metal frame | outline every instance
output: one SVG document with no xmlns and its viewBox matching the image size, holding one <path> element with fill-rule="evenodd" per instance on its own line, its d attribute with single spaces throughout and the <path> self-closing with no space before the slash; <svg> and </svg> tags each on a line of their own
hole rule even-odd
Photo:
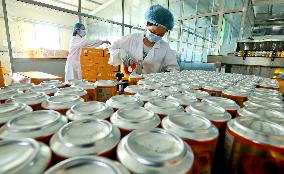
<svg viewBox="0 0 284 174">
<path fill-rule="evenodd" d="M 248 9 L 249 4 L 249 0 L 245 0 L 244 3 L 244 5 L 242 15 L 240 28 L 239 37 L 239 41 L 242 40 L 243 36 L 245 22 L 246 16 Z"/>
</svg>

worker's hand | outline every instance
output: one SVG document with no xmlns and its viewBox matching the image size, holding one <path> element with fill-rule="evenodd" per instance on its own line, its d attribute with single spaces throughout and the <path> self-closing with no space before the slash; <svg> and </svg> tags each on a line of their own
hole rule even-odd
<svg viewBox="0 0 284 174">
<path fill-rule="evenodd" d="M 279 73 L 279 78 L 284 80 L 284 73 L 283 71 L 280 75 Z"/>
<path fill-rule="evenodd" d="M 110 42 L 106 40 L 107 41 L 103 41 L 102 44 L 107 44 L 111 45 L 111 42 Z"/>
</svg>

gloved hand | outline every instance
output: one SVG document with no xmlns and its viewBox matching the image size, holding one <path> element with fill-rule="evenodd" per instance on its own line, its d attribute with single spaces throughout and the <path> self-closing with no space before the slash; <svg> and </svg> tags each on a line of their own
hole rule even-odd
<svg viewBox="0 0 284 174">
<path fill-rule="evenodd" d="M 121 51 L 120 54 L 121 59 L 125 67 L 128 67 L 134 65 L 137 61 L 136 60 L 131 58 L 127 52 L 123 51 Z"/>
</svg>

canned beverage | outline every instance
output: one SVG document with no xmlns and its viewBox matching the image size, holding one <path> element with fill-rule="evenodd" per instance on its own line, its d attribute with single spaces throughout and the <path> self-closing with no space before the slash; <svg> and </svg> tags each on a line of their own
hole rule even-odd
<svg viewBox="0 0 284 174">
<path fill-rule="evenodd" d="M 110 119 L 111 123 L 119 128 L 120 128 L 121 132 L 123 136 L 128 134 L 129 133 L 134 130 L 145 130 L 152 129 L 156 127 L 160 124 L 160 119 L 158 115 L 157 115 L 153 112 L 142 107 L 137 107 L 133 108 L 125 108 L 117 110 L 111 117 Z"/>
<path fill-rule="evenodd" d="M 103 102 L 105 102 L 113 96 L 115 96 L 117 94 L 117 90 L 116 83 L 114 81 L 110 80 L 99 80 L 95 82 L 97 93 L 97 100 Z"/>
<path fill-rule="evenodd" d="M 50 146 L 58 161 L 60 161 L 72 157 L 84 155 L 95 155 L 108 156 L 112 155 L 121 137 L 119 129 L 111 124 L 107 121 L 98 119 L 82 119 L 80 120 L 73 121 L 67 124 L 63 127 L 51 138 L 50 142 Z"/>
<path fill-rule="evenodd" d="M 124 166 L 117 162 L 103 157 L 93 156 L 81 156 L 77 157 L 74 157 L 63 161 L 57 164 L 45 172 L 44 174 L 59 174 L 57 173 L 64 174 L 89 174 L 93 171 L 97 174 L 130 174 L 129 172 Z"/>
<path fill-rule="evenodd" d="M 106 104 L 102 102 L 92 101 L 88 101 L 90 102 L 83 102 L 72 106 L 66 113 L 67 118 L 70 120 L 77 120 L 87 118 L 93 118 L 104 119 L 108 119 L 113 113 L 113 109 L 109 106 Z"/>
<path fill-rule="evenodd" d="M 39 84 L 45 86 L 47 85 L 48 86 L 55 86 L 57 88 L 62 88 L 66 87 L 66 84 L 63 82 L 59 80 L 51 80 L 47 81 L 43 81 Z"/>
<path fill-rule="evenodd" d="M 65 114 L 67 110 L 68 110 L 74 105 L 85 101 L 80 97 L 76 95 L 64 94 L 65 95 L 61 95 L 53 96 L 47 99 L 46 101 L 42 102 L 42 105 L 41 105 L 43 109 L 52 110 L 53 110 L 57 111 L 63 114 Z"/>
<path fill-rule="evenodd" d="M 249 100 L 245 102 L 244 101 L 244 106 L 247 107 L 256 107 L 268 109 L 279 110 L 284 110 L 284 106 L 283 103 L 277 103 L 269 101 L 261 100 Z"/>
<path fill-rule="evenodd" d="M 180 104 L 181 105 L 185 108 L 193 103 L 199 102 L 195 96 L 193 95 L 184 94 L 178 93 L 179 94 L 175 94 L 167 97 L 167 100 L 174 101 Z"/>
<path fill-rule="evenodd" d="M 210 174 L 211 172 L 212 165 L 215 151 L 218 139 L 218 129 L 207 119 L 203 117 L 186 113 L 182 113 L 172 116 L 165 117 L 162 121 L 162 127 L 166 130 L 168 130 L 174 133 L 183 139 L 192 149 L 194 153 L 194 162 L 193 166 L 192 173 L 197 174 Z"/>
<path fill-rule="evenodd" d="M 55 86 L 49 85 L 35 85 L 34 87 L 33 85 L 30 89 L 31 92 L 42 92 L 46 94 L 46 95 L 53 96 L 58 90 L 59 89 Z"/>
<path fill-rule="evenodd" d="M 78 82 L 73 85 L 76 87 L 84 88 L 83 89 L 87 91 L 86 99 L 84 100 L 89 101 L 95 101 L 96 99 L 96 85 L 93 83 L 85 81 L 83 81 L 79 83 L 80 82 Z"/>
<path fill-rule="evenodd" d="M 248 90 L 233 88 L 229 89 L 227 89 L 222 92 L 222 97 L 224 97 L 235 101 L 241 108 L 244 107 L 244 102 L 248 100 L 248 95 L 249 97 L 250 93 Z"/>
<path fill-rule="evenodd" d="M 87 81 L 87 83 L 89 82 L 84 79 L 73 79 L 71 80 L 70 80 L 66 83 L 70 86 L 77 86 L 79 84 L 86 83 Z"/>
<path fill-rule="evenodd" d="M 277 97 L 271 96 L 249 96 L 248 99 L 249 100 L 257 101 L 262 102 L 270 102 L 275 103 L 284 104 L 282 99 Z"/>
<path fill-rule="evenodd" d="M 33 111 L 31 107 L 25 104 L 21 103 L 3 103 L 5 104 L 0 104 L 0 126 L 1 126 L 10 120 L 18 117 L 22 115 L 22 114 L 29 113 Z"/>
<path fill-rule="evenodd" d="M 205 98 L 202 102 L 214 105 L 219 106 L 225 109 L 226 111 L 230 113 L 233 118 L 235 118 L 237 116 L 237 112 L 239 109 L 240 108 L 238 104 L 234 101 L 233 100 L 221 97 L 209 97 Z"/>
<path fill-rule="evenodd" d="M 6 101 L 7 100 L 14 95 L 22 93 L 20 90 L 8 88 L 7 87 L 5 88 L 0 88 L 0 103 L 5 103 Z"/>
<path fill-rule="evenodd" d="M 223 89 L 224 90 L 223 86 L 217 85 L 218 84 L 214 85 L 204 85 L 202 88 L 202 90 L 207 92 L 212 96 L 220 97 L 222 93 Z"/>
<path fill-rule="evenodd" d="M 63 125 L 67 123 L 67 119 L 62 115 L 59 113 L 55 111 L 49 110 L 38 110 L 40 111 L 36 111 L 24 114 L 7 122 L 5 125 L 0 128 L 0 136 L 2 139 L 6 139 L 29 138 L 33 138 L 42 142 L 48 143 L 51 136 L 60 129 Z"/>
<path fill-rule="evenodd" d="M 86 101 L 87 99 L 87 91 L 82 88 L 78 87 L 70 86 L 72 87 L 68 87 L 59 89 L 57 93 L 54 94 L 57 95 L 68 94 L 80 96 L 82 98 Z"/>
<path fill-rule="evenodd" d="M 0 173 L 7 174 L 42 174 L 50 164 L 51 160 L 51 154 L 50 150 L 47 145 L 37 142 L 32 139 L 18 139 L 16 140 L 4 140 L 0 141 L 0 147 L 1 155 L 0 162 L 1 166 Z"/>
<path fill-rule="evenodd" d="M 131 73 L 129 77 L 129 84 L 132 85 L 137 85 L 137 82 L 142 79 L 144 78 L 142 74 L 139 74 Z"/>
<path fill-rule="evenodd" d="M 238 115 L 243 117 L 245 116 L 254 117 L 270 121 L 277 123 L 283 126 L 284 126 L 284 109 L 281 111 L 279 111 L 271 109 L 266 108 L 252 107 L 245 107 L 239 110 L 238 111 Z"/>
<path fill-rule="evenodd" d="M 139 92 L 149 91 L 151 90 L 147 89 L 140 85 L 131 85 L 127 86 L 124 90 L 124 94 L 129 95 L 134 95 Z"/>
<path fill-rule="evenodd" d="M 226 135 L 226 155 L 229 166 L 228 172 L 234 174 L 242 173 L 251 174 L 259 173 L 272 174 L 280 174 L 284 173 L 284 127 L 272 122 L 257 118 L 251 117 L 238 117 L 228 122 L 227 130 Z"/>
<path fill-rule="evenodd" d="M 164 96 L 166 97 L 172 95 L 179 94 L 180 92 L 178 88 L 174 87 L 160 87 L 156 89 L 153 91 L 153 92 L 160 96 Z"/>
<path fill-rule="evenodd" d="M 129 95 L 117 95 L 119 96 L 114 96 L 110 98 L 110 99 L 106 101 L 106 104 L 113 108 L 114 110 L 115 111 L 122 108 L 127 108 L 140 107 L 144 105 L 143 101 L 142 101 L 136 97 Z"/>
<path fill-rule="evenodd" d="M 147 79 L 144 79 L 140 80 L 136 83 L 139 85 L 141 85 L 145 88 L 150 90 L 154 90 L 163 86 L 162 84 L 152 80 Z"/>
<path fill-rule="evenodd" d="M 39 110 L 42 109 L 41 104 L 41 103 L 49 98 L 49 96 L 42 92 L 24 92 L 26 93 L 22 93 L 14 95 L 8 100 L 6 102 L 10 103 L 8 102 L 22 103 L 26 104 L 30 106 L 35 110 Z"/>
<path fill-rule="evenodd" d="M 255 88 L 253 94 L 255 96 L 266 96 L 277 97 L 281 96 L 281 93 L 279 91 L 270 89 L 262 88 Z"/>
<path fill-rule="evenodd" d="M 205 98 L 209 96 L 210 96 L 208 92 L 203 91 L 199 90 L 186 90 L 181 93 L 188 95 L 192 95 L 196 97 L 199 101 L 201 101 Z"/>
<path fill-rule="evenodd" d="M 257 86 L 257 88 L 263 88 L 275 90 L 279 90 L 279 86 L 278 82 L 274 79 L 268 79 L 268 81 L 264 81 L 259 83 Z"/>
<path fill-rule="evenodd" d="M 194 159 L 193 153 L 190 147 L 180 138 L 176 135 L 168 131 L 161 129 L 155 128 L 155 129 L 143 131 L 134 131 L 129 134 L 122 139 L 119 144 L 117 149 L 117 153 L 119 161 L 133 173 L 148 174 L 148 173 L 163 174 L 189 174 L 191 170 Z"/>
<path fill-rule="evenodd" d="M 34 84 L 32 83 L 12 83 L 12 84 L 7 87 L 7 88 L 19 90 L 24 92 L 30 89 Z"/>
<path fill-rule="evenodd" d="M 134 95 L 134 96 L 138 98 L 144 102 L 145 103 L 153 99 L 160 98 L 166 98 L 163 96 L 161 96 L 156 93 L 155 93 L 152 91 L 141 91 L 137 93 Z"/>
<path fill-rule="evenodd" d="M 169 100 L 167 100 L 162 98 L 159 98 L 151 100 L 145 104 L 145 108 L 149 109 L 150 110 L 159 115 L 161 119 L 169 115 L 174 115 L 181 112 L 184 112 L 184 108 L 177 102 Z"/>
</svg>

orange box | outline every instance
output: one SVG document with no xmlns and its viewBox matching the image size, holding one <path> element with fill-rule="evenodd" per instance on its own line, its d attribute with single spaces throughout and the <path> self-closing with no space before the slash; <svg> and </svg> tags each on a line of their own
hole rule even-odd
<svg viewBox="0 0 284 174">
<path fill-rule="evenodd" d="M 103 49 L 95 48 L 82 48 L 82 54 L 85 55 L 97 55 L 99 57 L 103 57 L 104 55 L 104 50 Z"/>
</svg>

